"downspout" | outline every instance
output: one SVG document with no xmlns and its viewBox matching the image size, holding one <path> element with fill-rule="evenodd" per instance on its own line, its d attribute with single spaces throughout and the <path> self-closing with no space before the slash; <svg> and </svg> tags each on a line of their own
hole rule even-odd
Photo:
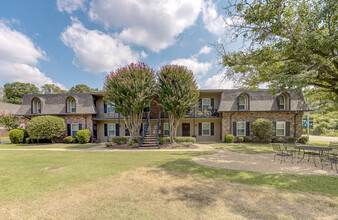
<svg viewBox="0 0 338 220">
<path fill-rule="evenodd" d="M 294 136 L 296 139 L 296 133 L 297 125 L 296 120 L 297 116 L 301 113 L 299 112 L 295 114 L 294 117 Z"/>
</svg>

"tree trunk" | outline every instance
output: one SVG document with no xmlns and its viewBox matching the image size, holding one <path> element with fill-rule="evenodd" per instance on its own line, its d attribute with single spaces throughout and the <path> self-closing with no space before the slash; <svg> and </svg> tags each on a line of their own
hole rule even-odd
<svg viewBox="0 0 338 220">
<path fill-rule="evenodd" d="M 177 134 L 177 129 L 180 123 L 182 118 L 177 118 L 173 115 L 169 113 L 170 129 L 170 143 L 175 143 L 175 138 Z"/>
<path fill-rule="evenodd" d="M 137 114 L 133 112 L 126 116 L 124 116 L 124 120 L 127 127 L 129 131 L 130 135 L 132 139 L 132 140 L 136 140 L 138 138 L 139 134 L 140 126 L 142 122 L 143 110 L 142 112 Z"/>
</svg>

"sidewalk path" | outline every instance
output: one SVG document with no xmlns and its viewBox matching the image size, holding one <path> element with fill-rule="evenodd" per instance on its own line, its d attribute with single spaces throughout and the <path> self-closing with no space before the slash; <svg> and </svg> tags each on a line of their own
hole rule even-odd
<svg viewBox="0 0 338 220">
<path fill-rule="evenodd" d="M 334 137 L 320 136 L 311 136 L 310 134 L 309 140 L 312 141 L 329 141 L 329 142 L 333 141 L 338 142 L 338 137 Z"/>
</svg>

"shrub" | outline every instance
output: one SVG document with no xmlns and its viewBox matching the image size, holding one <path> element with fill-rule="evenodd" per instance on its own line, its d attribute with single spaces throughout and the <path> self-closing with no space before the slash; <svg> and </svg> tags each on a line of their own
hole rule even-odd
<svg viewBox="0 0 338 220">
<path fill-rule="evenodd" d="M 261 119 L 256 119 L 252 124 L 251 129 L 252 127 L 252 133 L 253 133 L 256 138 L 257 136 L 258 141 L 263 142 L 268 142 L 272 137 L 274 130 L 273 125 L 271 121 L 267 119 L 259 118 Z"/>
<path fill-rule="evenodd" d="M 271 140 L 272 143 L 279 143 L 280 142 L 279 138 L 275 137 L 274 136 Z"/>
<path fill-rule="evenodd" d="M 159 144 L 162 145 L 166 143 L 170 142 L 170 137 L 160 137 L 159 140 Z"/>
<path fill-rule="evenodd" d="M 240 142 L 238 143 L 244 142 L 244 137 L 236 137 L 236 142 Z"/>
<path fill-rule="evenodd" d="M 38 116 L 29 121 L 27 125 L 27 130 L 30 137 L 34 139 L 48 139 L 54 143 L 56 139 L 60 137 L 64 134 L 66 130 L 66 126 L 63 119 L 59 117 L 53 116 Z"/>
<path fill-rule="evenodd" d="M 138 143 L 137 143 L 133 141 L 134 142 L 131 142 L 130 146 L 133 148 L 138 148 Z"/>
<path fill-rule="evenodd" d="M 113 146 L 113 143 L 111 142 L 106 142 L 105 145 L 107 147 Z"/>
<path fill-rule="evenodd" d="M 295 143 L 297 140 L 297 138 L 293 137 L 289 137 L 291 138 L 288 138 L 287 142 L 290 143 Z"/>
<path fill-rule="evenodd" d="M 196 138 L 194 137 L 175 137 L 175 142 L 180 143 L 184 142 L 187 143 L 196 143 Z M 169 140 L 170 142 L 170 137 Z"/>
<path fill-rule="evenodd" d="M 243 137 L 243 142 L 252 142 L 253 140 L 248 137 Z"/>
<path fill-rule="evenodd" d="M 24 139 L 24 131 L 20 129 L 13 129 L 9 132 L 9 136 L 11 143 L 16 144 L 23 143 Z"/>
<path fill-rule="evenodd" d="M 83 129 L 85 130 L 81 130 L 77 131 L 77 135 L 78 135 L 77 139 L 79 143 L 84 144 L 89 142 L 90 141 L 91 133 L 89 129 Z"/>
<path fill-rule="evenodd" d="M 229 143 L 233 143 L 234 141 L 234 135 L 230 134 L 226 134 L 224 138 L 224 142 Z"/>
<path fill-rule="evenodd" d="M 130 138 L 129 136 L 123 136 L 121 137 L 114 137 L 112 138 L 112 142 L 116 143 L 117 145 L 126 144 L 127 144 L 127 143 Z"/>
<path fill-rule="evenodd" d="M 78 140 L 74 137 L 72 136 L 68 136 L 64 138 L 63 142 L 68 144 L 72 143 L 76 143 L 77 141 Z"/>
<path fill-rule="evenodd" d="M 302 136 L 298 139 L 298 143 L 300 143 L 304 144 L 308 142 L 309 141 L 309 137 L 307 136 Z"/>
</svg>

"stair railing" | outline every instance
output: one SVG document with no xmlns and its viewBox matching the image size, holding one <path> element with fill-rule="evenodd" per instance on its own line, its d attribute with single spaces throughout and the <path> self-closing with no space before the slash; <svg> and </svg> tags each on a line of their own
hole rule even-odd
<svg viewBox="0 0 338 220">
<path fill-rule="evenodd" d="M 139 147 L 141 147 L 142 146 L 144 142 L 145 136 L 147 134 L 149 123 L 150 116 L 150 112 L 148 112 L 147 115 L 146 121 L 143 125 L 142 135 L 142 139 L 138 146 Z"/>
<path fill-rule="evenodd" d="M 159 115 L 156 128 L 156 134 L 155 132 L 156 138 L 156 146 L 159 147 L 159 131 L 161 123 L 161 112 L 159 112 Z"/>
</svg>

